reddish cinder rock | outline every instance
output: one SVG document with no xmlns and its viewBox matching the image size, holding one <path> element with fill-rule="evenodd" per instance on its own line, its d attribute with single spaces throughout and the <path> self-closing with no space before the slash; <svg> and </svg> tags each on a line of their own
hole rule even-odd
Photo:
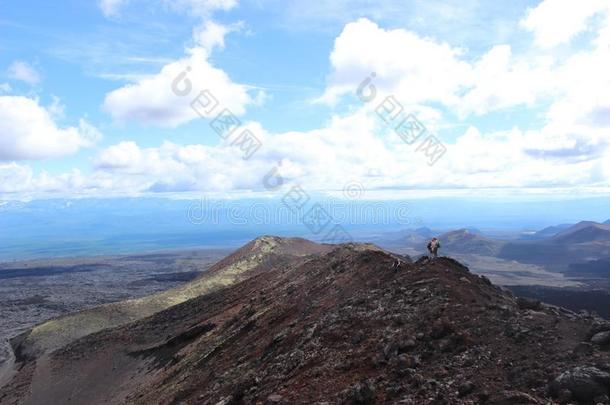
<svg viewBox="0 0 610 405">
<path fill-rule="evenodd" d="M 534 316 L 529 306 L 519 305 L 515 297 L 450 258 L 412 262 L 405 256 L 398 272 L 392 267 L 397 257 L 372 245 L 313 246 L 309 241 L 273 239 L 273 243 L 252 244 L 215 266 L 216 280 L 226 267 L 255 256 L 257 265 L 240 274 L 238 281 L 140 320 L 86 336 L 36 359 L 24 358 L 11 382 L 0 390 L 1 404 L 34 403 L 223 404 L 264 403 L 414 403 L 549 403 L 548 381 L 575 367 L 591 364 L 610 364 L 610 354 L 595 344 L 574 356 L 573 350 L 579 343 L 590 339 L 589 332 L 596 319 L 568 315 L 553 306 L 539 305 Z"/>
</svg>

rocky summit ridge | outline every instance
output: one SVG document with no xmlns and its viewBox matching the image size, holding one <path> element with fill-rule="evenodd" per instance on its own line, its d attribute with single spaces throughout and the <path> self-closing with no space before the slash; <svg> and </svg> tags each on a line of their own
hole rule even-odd
<svg viewBox="0 0 610 405">
<path fill-rule="evenodd" d="M 134 315 L 110 322 L 106 311 L 72 315 L 71 324 L 94 324 L 87 316 L 98 316 L 97 327 L 59 339 L 46 336 L 46 346 L 37 341 L 36 328 L 13 341 L 16 358 L 14 373 L 0 390 L 1 404 L 114 403 L 139 404 L 337 404 L 497 404 L 610 403 L 610 324 L 591 314 L 579 314 L 535 301 L 517 298 L 450 258 L 409 260 L 369 244 L 323 245 L 296 238 L 288 239 L 266 236 L 253 241 L 226 258 L 196 280 L 151 301 L 139 301 L 135 307 L 155 303 L 137 313 L 131 306 L 116 306 Z"/>
</svg>

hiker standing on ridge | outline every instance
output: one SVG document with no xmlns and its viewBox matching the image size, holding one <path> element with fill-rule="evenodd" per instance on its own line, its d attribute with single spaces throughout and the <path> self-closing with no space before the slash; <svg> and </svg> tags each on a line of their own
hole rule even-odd
<svg viewBox="0 0 610 405">
<path fill-rule="evenodd" d="M 430 260 L 438 258 L 437 257 L 437 253 L 439 248 L 441 247 L 440 242 L 436 237 L 433 237 L 428 244 L 427 247 L 429 254 L 428 256 Z"/>
</svg>

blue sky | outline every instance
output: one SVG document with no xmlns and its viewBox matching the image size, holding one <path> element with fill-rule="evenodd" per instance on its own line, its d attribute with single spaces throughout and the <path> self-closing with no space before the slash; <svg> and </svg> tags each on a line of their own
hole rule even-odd
<svg viewBox="0 0 610 405">
<path fill-rule="evenodd" d="M 480 195 L 607 195 L 610 185 L 610 77 L 610 5 L 598 0 L 578 2 L 558 0 L 500 2 L 452 1 L 343 0 L 315 3 L 298 0 L 120 0 L 43 2 L 0 0 L 0 199 L 19 199 L 92 196 L 245 196 L 273 194 L 261 181 L 274 167 L 287 183 L 301 185 L 308 190 L 341 194 L 347 185 L 356 183 L 377 199 L 401 196 Z M 228 108 L 242 123 L 231 136 L 223 140 L 209 125 L 223 108 Z M 427 130 L 411 144 L 396 134 L 393 128 L 411 112 Z M 202 118 L 191 107 L 192 100 L 205 89 L 218 100 L 218 107 Z M 400 116 L 386 123 L 377 112 L 390 95 L 404 110 Z M 369 102 L 360 101 L 356 89 L 373 72 L 377 97 Z M 233 142 L 247 130 L 261 146 L 250 155 Z M 189 95 L 176 95 L 171 84 L 188 67 Z"/>
</svg>

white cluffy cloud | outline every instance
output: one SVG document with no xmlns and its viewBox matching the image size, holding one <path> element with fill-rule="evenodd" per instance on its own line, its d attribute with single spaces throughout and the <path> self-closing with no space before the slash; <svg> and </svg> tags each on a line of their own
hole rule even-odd
<svg viewBox="0 0 610 405">
<path fill-rule="evenodd" d="M 121 7 L 128 3 L 129 0 L 99 0 L 98 4 L 103 14 L 107 17 L 114 17 L 118 15 Z"/>
<path fill-rule="evenodd" d="M 143 124 L 167 127 L 174 127 L 201 117 L 197 113 L 190 104 L 203 90 L 208 90 L 224 108 L 229 108 L 234 114 L 239 115 L 244 114 L 246 106 L 254 102 L 244 86 L 233 82 L 225 72 L 211 65 L 208 60 L 208 52 L 202 48 L 194 48 L 189 51 L 190 55 L 182 59 L 164 66 L 158 74 L 143 78 L 132 84 L 127 85 L 111 92 L 106 96 L 103 108 L 119 121 L 131 121 Z"/>
<path fill-rule="evenodd" d="M 610 11 L 610 3 L 606 0 L 585 0 L 581 1 L 565 0 L 544 0 L 537 6 L 528 10 L 527 14 L 520 22 L 523 27 L 531 31 L 535 37 L 535 43 L 542 48 L 548 48 L 567 43 L 571 41 L 578 34 L 590 28 L 589 20 L 598 13 L 606 13 Z"/>
<path fill-rule="evenodd" d="M 473 114 L 481 115 L 493 111 L 519 105 L 530 105 L 555 91 L 557 84 L 550 72 L 555 62 L 554 58 L 547 55 L 526 56 L 514 55 L 510 45 L 497 45 L 476 59 L 468 59 L 462 50 L 404 29 L 386 30 L 367 19 L 360 19 L 353 23 L 347 24 L 336 40 L 330 58 L 332 69 L 326 90 L 319 101 L 333 104 L 345 95 L 354 93 L 363 79 L 375 73 L 375 85 L 382 93 L 394 95 L 406 104 L 430 104 L 441 105 L 463 117 Z"/>
<path fill-rule="evenodd" d="M 232 32 L 240 31 L 244 25 L 242 22 L 226 25 L 220 24 L 211 20 L 208 20 L 193 30 L 193 36 L 194 42 L 205 49 L 210 53 L 216 48 L 224 49 L 225 45 L 225 39 L 226 35 Z"/>
<path fill-rule="evenodd" d="M 101 136 L 97 130 L 85 121 L 81 120 L 78 127 L 68 127 L 62 128 L 57 125 L 53 118 L 53 112 L 39 104 L 38 100 L 20 96 L 0 96 L 0 161 L 6 160 L 44 159 L 44 158 L 64 156 L 76 153 L 79 149 L 93 145 Z"/>
<path fill-rule="evenodd" d="M 168 6 L 176 9 L 180 11 L 186 11 L 195 16 L 206 17 L 211 13 L 218 10 L 229 10 L 237 6 L 239 0 L 162 0 L 163 3 Z"/>
<path fill-rule="evenodd" d="M 329 78 L 327 87 L 321 99 L 328 102 L 337 101 L 341 96 L 354 93 L 364 78 L 376 73 L 374 83 L 381 94 L 394 95 L 403 103 L 444 110 L 446 124 L 455 114 L 463 120 L 473 115 L 481 115 L 521 106 L 545 108 L 543 133 L 555 133 L 557 137 L 571 137 L 580 145 L 598 144 L 599 139 L 608 138 L 610 103 L 610 78 L 605 72 L 610 71 L 610 17 L 598 25 L 594 31 L 590 46 L 581 50 L 559 54 L 528 50 L 515 53 L 510 45 L 496 45 L 479 57 L 469 59 L 457 49 L 402 29 L 386 30 L 365 19 L 347 25 L 336 40 L 330 59 L 333 70 Z M 557 0 L 547 0 L 530 13 L 551 10 L 546 4 L 554 5 Z"/>
<path fill-rule="evenodd" d="M 334 116 L 327 126 L 306 132 L 293 131 L 274 134 L 268 133 L 260 124 L 251 122 L 246 125 L 262 142 L 262 148 L 248 160 L 244 160 L 241 150 L 227 142 L 215 146 L 203 145 L 181 145 L 167 141 L 156 147 L 143 148 L 133 141 L 126 141 L 104 148 L 94 160 L 94 172 L 86 177 L 72 171 L 57 178 L 32 176 L 31 184 L 65 188 L 66 193 L 128 194 L 201 192 L 210 193 L 235 193 L 266 192 L 264 178 L 274 167 L 285 180 L 284 193 L 297 184 L 310 191 L 323 190 L 341 190 L 350 181 L 357 180 L 368 190 L 444 190 L 449 193 L 467 189 L 518 189 L 547 190 L 579 187 L 608 190 L 610 186 L 610 149 L 608 140 L 587 132 L 562 134 L 547 126 L 542 131 L 524 131 L 517 128 L 484 134 L 472 125 L 448 147 L 448 152 L 432 167 L 428 166 L 425 154 L 416 150 L 417 145 L 408 146 L 393 133 L 384 129 L 384 125 L 372 114 L 362 110 L 344 117 Z M 25 177 L 29 172 L 22 167 L 12 166 L 4 169 Z"/>
<path fill-rule="evenodd" d="M 610 43 L 610 16 L 596 26 L 590 49 L 560 55 L 530 50 L 515 53 L 510 44 L 501 44 L 494 46 L 477 58 L 467 58 L 462 50 L 403 29 L 386 30 L 365 18 L 346 25 L 336 40 L 330 58 L 332 69 L 327 86 L 320 100 L 331 104 L 337 102 L 342 96 L 354 93 L 361 82 L 373 72 L 376 74 L 375 84 L 382 93 L 394 95 L 406 104 L 432 104 L 440 106 L 465 118 L 472 114 L 481 115 L 494 111 L 519 106 L 533 106 L 540 102 L 557 103 L 577 97 L 587 104 L 598 103 L 605 98 L 605 87 L 608 75 L 601 72 L 610 69 L 607 50 Z M 546 0 L 529 12 L 527 20 L 533 16 L 542 16 L 542 21 L 552 21 L 556 4 L 563 3 L 559 0 Z M 584 6 L 594 13 L 603 10 L 598 2 L 593 1 Z M 578 8 L 581 3 L 569 2 Z M 610 3 L 604 2 L 606 8 L 610 8 Z M 564 41 L 558 37 L 553 37 L 558 41 Z"/>
<path fill-rule="evenodd" d="M 550 96 L 558 91 L 553 71 L 555 61 L 552 57 L 544 55 L 529 56 L 525 57 L 514 54 L 510 45 L 496 45 L 470 65 L 475 78 L 471 83 L 455 105 L 444 103 L 459 113 L 462 118 L 470 114 L 483 115 L 490 112 L 521 105 L 532 106 L 541 99 Z"/>
<path fill-rule="evenodd" d="M 232 113 L 239 115 L 243 114 L 247 105 L 256 102 L 248 93 L 248 87 L 233 82 L 223 70 L 213 66 L 208 59 L 214 49 L 224 49 L 226 34 L 243 29 L 243 22 L 224 25 L 210 19 L 211 14 L 218 10 L 229 10 L 237 5 L 238 0 L 156 0 L 165 6 L 175 10 L 188 13 L 200 20 L 200 24 L 194 28 L 192 35 L 192 48 L 187 50 L 187 55 L 179 60 L 165 64 L 159 72 L 152 75 L 132 77 L 132 83 L 111 92 L 106 95 L 103 107 L 115 120 L 164 127 L 175 127 L 201 117 L 192 107 L 190 103 L 203 91 L 209 91 L 223 107 L 230 109 Z M 104 0 L 115 12 L 117 7 L 130 0 Z"/>
<path fill-rule="evenodd" d="M 401 95 L 401 100 L 408 103 L 415 103 L 440 99 L 449 102 L 455 102 L 457 91 L 473 81 L 473 73 L 470 65 L 459 59 L 462 51 L 447 44 L 428 38 L 423 38 L 414 33 L 403 29 L 385 30 L 370 20 L 363 18 L 355 22 L 347 24 L 335 41 L 334 48 L 330 56 L 330 60 L 333 70 L 329 78 L 329 85 L 320 101 L 334 103 L 341 95 L 353 93 L 360 82 L 373 72 L 377 75 L 379 89 Z"/>
<path fill-rule="evenodd" d="M 93 190 L 102 183 L 101 179 L 94 182 L 84 177 L 78 169 L 58 175 L 51 175 L 43 170 L 40 174 L 36 174 L 30 166 L 14 162 L 6 163 L 0 163 L 0 193 L 11 194 L 23 196 L 34 196 L 54 194 L 58 193 L 76 195 L 81 194 L 86 195 L 90 188 Z"/>
<path fill-rule="evenodd" d="M 34 67 L 27 63 L 22 61 L 14 61 L 8 69 L 8 76 L 13 79 L 22 81 L 32 85 L 38 84 L 41 79 L 40 75 Z"/>
<path fill-rule="evenodd" d="M 0 192 L 7 193 L 13 193 L 23 191 L 32 191 L 34 188 L 32 183 L 33 175 L 32 169 L 28 166 L 24 165 L 20 165 L 14 162 L 6 163 L 0 162 Z"/>
</svg>

